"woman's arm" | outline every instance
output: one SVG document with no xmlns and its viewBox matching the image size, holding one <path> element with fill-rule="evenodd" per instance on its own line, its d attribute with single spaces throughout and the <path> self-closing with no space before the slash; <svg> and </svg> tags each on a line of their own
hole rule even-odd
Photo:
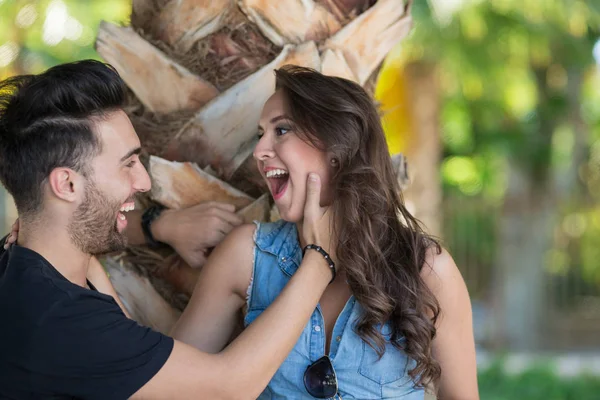
<svg viewBox="0 0 600 400">
<path fill-rule="evenodd" d="M 186 308 L 170 334 L 174 338 L 191 345 L 204 352 L 213 353 L 219 352 L 225 347 L 237 326 L 239 313 L 245 303 L 246 291 L 250 283 L 252 274 L 253 242 L 254 225 L 242 225 L 231 232 L 222 243 L 215 248 L 199 275 L 197 283 L 192 296 Z"/>
<path fill-rule="evenodd" d="M 438 300 L 441 312 L 437 322 L 437 333 L 433 343 L 433 356 L 439 363 L 441 367 L 441 377 L 438 383 L 438 400 L 474 400 L 479 399 L 478 393 L 476 360 L 472 321 L 472 311 L 468 291 L 460 273 L 450 254 L 443 250 L 441 254 L 436 254 L 432 251 L 428 254 L 427 261 L 421 273 L 422 278 Z"/>
<path fill-rule="evenodd" d="M 124 306 L 116 292 L 107 274 L 102 265 L 96 257 L 92 256 L 89 263 L 87 275 L 87 279 L 91 282 L 98 291 L 102 293 L 113 297 L 125 315 L 129 318 L 131 317 Z"/>
</svg>

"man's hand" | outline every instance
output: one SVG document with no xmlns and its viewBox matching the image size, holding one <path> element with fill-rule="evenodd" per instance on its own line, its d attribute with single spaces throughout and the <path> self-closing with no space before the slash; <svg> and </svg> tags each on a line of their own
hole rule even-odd
<svg viewBox="0 0 600 400">
<path fill-rule="evenodd" d="M 179 210 L 165 210 L 161 215 L 152 225 L 152 233 L 156 240 L 169 244 L 187 264 L 195 268 L 201 267 L 205 262 L 208 250 L 219 244 L 233 228 L 243 223 L 242 218 L 235 213 L 235 207 L 229 204 L 214 202 L 209 202 Z"/>
</svg>

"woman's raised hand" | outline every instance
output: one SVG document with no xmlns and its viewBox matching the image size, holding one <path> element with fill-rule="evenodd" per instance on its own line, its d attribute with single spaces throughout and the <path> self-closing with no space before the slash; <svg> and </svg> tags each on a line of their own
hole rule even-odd
<svg viewBox="0 0 600 400">
<path fill-rule="evenodd" d="M 16 242 L 18 238 L 19 226 L 19 219 L 17 219 L 11 228 L 11 232 L 7 237 L 3 246 L 5 250 L 9 248 L 12 244 Z"/>
</svg>

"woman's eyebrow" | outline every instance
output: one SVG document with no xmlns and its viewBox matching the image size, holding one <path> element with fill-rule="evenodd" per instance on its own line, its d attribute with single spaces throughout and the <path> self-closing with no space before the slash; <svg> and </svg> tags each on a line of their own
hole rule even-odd
<svg viewBox="0 0 600 400">
<path fill-rule="evenodd" d="M 287 115 L 283 114 L 278 116 L 277 116 L 271 119 L 270 123 L 273 124 L 278 121 L 284 119 L 289 119 L 289 117 Z"/>
<path fill-rule="evenodd" d="M 290 119 L 288 115 L 283 114 L 274 117 L 268 122 L 271 124 L 273 124 L 277 122 L 278 121 L 286 119 Z M 259 123 L 258 128 L 260 130 L 264 130 L 264 129 Z"/>
</svg>

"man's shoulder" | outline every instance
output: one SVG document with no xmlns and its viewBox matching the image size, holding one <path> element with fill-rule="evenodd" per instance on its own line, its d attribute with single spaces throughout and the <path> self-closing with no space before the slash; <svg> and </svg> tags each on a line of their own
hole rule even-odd
<svg viewBox="0 0 600 400">
<path fill-rule="evenodd" d="M 3 256 L 0 261 L 6 269 L 0 277 L 0 320 L 11 329 L 0 329 L 0 397 L 9 390 L 17 394 L 13 398 L 23 398 L 23 394 L 35 392 L 37 398 L 43 398 L 50 393 L 66 393 L 78 398 L 128 398 L 147 382 L 164 365 L 173 347 L 173 340 L 126 317 L 112 297 L 71 283 L 49 265 L 35 263 L 35 257 L 29 262 L 7 260 Z"/>
<path fill-rule="evenodd" d="M 121 311 L 112 298 L 76 285 L 65 278 L 40 256 L 36 256 L 34 252 L 26 251 L 22 248 L 16 248 L 6 252 L 0 258 L 0 320 L 12 320 L 19 319 L 24 325 L 29 324 L 36 326 L 47 322 L 57 315 L 59 319 L 70 313 L 82 313 L 98 311 L 103 309 L 113 311 Z"/>
<path fill-rule="evenodd" d="M 47 316 L 61 304 L 70 299 L 69 294 L 54 282 L 52 275 L 46 272 L 44 262 L 25 253 L 11 249 L 0 256 L 0 320 L 12 328 L 7 330 L 0 329 L 0 352 L 6 357 L 23 357 L 23 352 L 30 348 L 39 335 L 42 326 L 47 320 Z"/>
<path fill-rule="evenodd" d="M 69 297 L 68 285 L 64 283 L 70 283 L 55 270 L 40 256 L 36 257 L 36 255 L 24 248 L 16 248 L 5 252 L 0 258 L 0 293 L 18 299 L 25 300 L 29 299 L 32 301 L 26 301 L 22 304 L 28 304 L 35 303 L 35 300 L 42 300 L 47 304 L 53 299 L 62 300 Z"/>
<path fill-rule="evenodd" d="M 48 274 L 44 267 L 43 259 L 33 256 L 19 249 L 11 249 L 8 251 L 4 252 L 0 258 L 0 296 L 12 296 L 14 300 L 28 298 L 35 300 L 43 295 L 46 300 L 51 300 L 48 296 L 49 292 L 59 295 L 62 293 L 52 282 L 54 280 L 52 276 Z"/>
</svg>

